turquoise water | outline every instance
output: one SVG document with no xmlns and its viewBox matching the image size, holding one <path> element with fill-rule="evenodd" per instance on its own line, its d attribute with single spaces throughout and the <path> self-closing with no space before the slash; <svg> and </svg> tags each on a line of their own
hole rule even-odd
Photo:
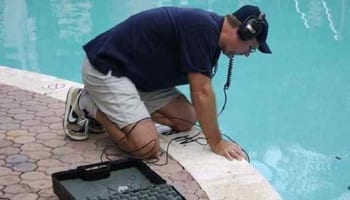
<svg viewBox="0 0 350 200">
<path fill-rule="evenodd" d="M 167 5 L 198 7 L 226 14 L 246 3 L 258 5 L 265 11 L 270 22 L 270 31 L 269 42 L 273 55 L 254 54 L 248 58 L 236 56 L 231 87 L 228 92 L 229 102 L 219 120 L 223 131 L 235 139 L 249 152 L 254 166 L 263 173 L 284 199 L 302 199 L 313 200 L 326 199 L 337 200 L 350 199 L 350 86 L 350 56 L 348 47 L 350 43 L 350 0 L 344 0 L 234 0 L 230 1 L 214 0 L 131 0 L 127 1 L 117 0 L 48 0 L 44 1 L 30 0 L 0 0 L 0 64 L 17 68 L 56 76 L 74 81 L 81 82 L 80 67 L 83 56 L 81 46 L 90 39 L 134 13 L 143 9 Z M 223 102 L 222 89 L 226 75 L 227 58 L 221 56 L 218 73 L 214 81 L 219 109 Z M 187 92 L 187 87 L 181 87 L 183 91 Z"/>
</svg>

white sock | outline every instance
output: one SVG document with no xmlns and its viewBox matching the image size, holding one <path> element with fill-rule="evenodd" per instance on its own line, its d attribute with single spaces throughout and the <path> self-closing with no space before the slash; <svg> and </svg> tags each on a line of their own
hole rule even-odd
<svg viewBox="0 0 350 200">
<path fill-rule="evenodd" d="M 88 118 L 89 117 L 96 119 L 96 117 L 97 109 L 98 109 L 96 105 L 92 100 L 90 96 L 86 90 L 84 89 L 82 92 L 78 104 L 79 102 L 79 108 L 83 111 L 87 111 Z"/>
</svg>

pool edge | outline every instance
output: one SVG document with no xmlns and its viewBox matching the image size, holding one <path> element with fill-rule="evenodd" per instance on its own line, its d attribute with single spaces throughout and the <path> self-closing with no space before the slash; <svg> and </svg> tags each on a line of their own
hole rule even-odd
<svg viewBox="0 0 350 200">
<path fill-rule="evenodd" d="M 184 147 L 178 144 L 172 144 L 169 152 L 172 157 L 176 160 L 190 173 L 205 192 L 210 199 L 282 199 L 276 191 L 262 175 L 248 163 L 244 161 L 227 161 L 222 157 L 214 154 L 206 147 L 198 145 L 188 145 Z M 0 83 L 13 86 L 30 91 L 50 96 L 50 97 L 64 101 L 68 89 L 72 86 L 82 87 L 82 84 L 65 80 L 55 77 L 8 67 L 4 66 L 0 66 Z M 161 136 L 161 146 L 164 150 L 171 137 Z"/>
</svg>

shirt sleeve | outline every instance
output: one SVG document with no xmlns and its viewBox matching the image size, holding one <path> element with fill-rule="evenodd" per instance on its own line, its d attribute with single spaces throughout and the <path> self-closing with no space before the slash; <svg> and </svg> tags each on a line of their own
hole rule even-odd
<svg viewBox="0 0 350 200">
<path fill-rule="evenodd" d="M 183 31 L 180 35 L 180 63 L 185 71 L 190 72 L 198 72 L 203 74 L 211 78 L 211 69 L 214 64 L 215 53 L 218 47 L 218 34 L 213 28 L 209 27 L 202 26 L 198 27 L 189 28 Z"/>
</svg>

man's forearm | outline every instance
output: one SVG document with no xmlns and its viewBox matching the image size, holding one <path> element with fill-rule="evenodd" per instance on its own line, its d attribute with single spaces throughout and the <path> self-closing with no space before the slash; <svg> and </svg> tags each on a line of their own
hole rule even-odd
<svg viewBox="0 0 350 200">
<path fill-rule="evenodd" d="M 206 137 L 209 145 L 212 147 L 219 143 L 221 140 L 221 135 L 217 120 L 216 108 L 215 95 L 212 89 L 211 85 L 207 84 L 209 85 L 204 86 L 201 90 L 191 93 L 192 102 L 194 106 L 198 120 L 201 126 L 203 133 Z"/>
</svg>

